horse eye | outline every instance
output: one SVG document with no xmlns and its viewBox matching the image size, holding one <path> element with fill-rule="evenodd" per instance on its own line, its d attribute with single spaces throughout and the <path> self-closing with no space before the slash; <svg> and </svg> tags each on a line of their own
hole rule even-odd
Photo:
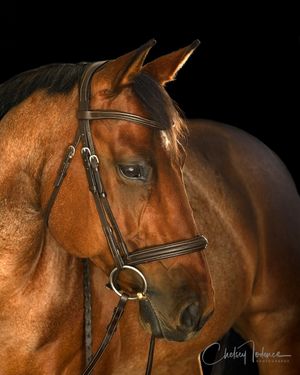
<svg viewBox="0 0 300 375">
<path fill-rule="evenodd" d="M 135 165 L 119 165 L 118 167 L 120 172 L 122 176 L 128 179 L 140 180 L 145 181 L 147 178 L 147 173 L 145 167 L 141 165 L 137 164 Z"/>
</svg>

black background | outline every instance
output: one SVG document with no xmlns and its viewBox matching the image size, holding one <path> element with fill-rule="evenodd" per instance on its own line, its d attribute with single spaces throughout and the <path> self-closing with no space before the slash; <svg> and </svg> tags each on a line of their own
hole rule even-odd
<svg viewBox="0 0 300 375">
<path fill-rule="evenodd" d="M 150 53 L 148 60 L 185 46 L 198 37 L 202 44 L 179 74 L 176 81 L 169 84 L 168 91 L 180 106 L 188 118 L 207 118 L 230 124 L 245 130 L 258 138 L 275 151 L 287 166 L 297 184 L 299 191 L 300 179 L 298 170 L 299 150 L 298 132 L 300 123 L 299 99 L 300 81 L 300 34 L 289 19 L 272 19 L 272 15 L 268 12 L 259 17 L 260 10 L 243 18 L 238 14 L 228 17 L 228 13 L 218 17 L 211 11 L 209 17 L 203 12 L 198 23 L 187 18 L 185 22 L 193 26 L 202 25 L 189 30 L 168 14 L 165 18 L 172 22 L 166 31 L 155 31 L 157 20 L 152 17 L 150 28 L 125 17 L 122 24 L 115 19 L 115 12 L 97 12 L 89 5 L 80 4 L 79 17 L 66 14 L 59 16 L 50 15 L 47 21 L 47 7 L 39 10 L 44 16 L 24 15 L 19 9 L 9 13 L 7 17 L 2 14 L 0 39 L 1 43 L 1 63 L 0 82 L 4 81 L 17 73 L 49 63 L 64 62 L 94 61 L 115 58 L 124 53 L 136 48 L 151 38 L 156 38 L 158 43 Z M 129 25 L 136 31 L 128 32 Z M 190 9 L 190 13 L 197 10 Z"/>
<path fill-rule="evenodd" d="M 209 27 L 191 31 L 175 26 L 170 32 L 148 31 L 140 28 L 135 32 L 129 32 L 123 28 L 120 32 L 103 25 L 86 21 L 83 28 L 78 19 L 70 18 L 69 23 L 66 18 L 47 21 L 25 20 L 20 13 L 8 19 L 8 25 L 1 33 L 1 82 L 22 71 L 53 62 L 68 62 L 91 61 L 114 58 L 135 48 L 154 37 L 158 43 L 150 53 L 148 60 L 182 47 L 199 38 L 202 42 L 199 48 L 178 75 L 177 80 L 169 84 L 168 91 L 181 107 L 188 118 L 207 118 L 231 124 L 247 131 L 261 140 L 277 153 L 287 166 L 299 187 L 300 183 L 297 163 L 298 157 L 298 132 L 300 121 L 299 100 L 300 78 L 300 42 L 297 30 L 283 26 L 274 28 L 265 23 L 261 24 L 254 18 L 243 27 L 242 21 L 234 27 L 225 21 L 216 27 L 212 20 Z"/>
</svg>

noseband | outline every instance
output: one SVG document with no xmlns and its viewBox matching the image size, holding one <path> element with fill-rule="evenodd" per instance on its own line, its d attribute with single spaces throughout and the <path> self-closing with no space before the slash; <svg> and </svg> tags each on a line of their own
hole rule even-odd
<svg viewBox="0 0 300 375">
<path fill-rule="evenodd" d="M 80 141 L 82 145 L 81 153 L 88 180 L 89 189 L 93 195 L 103 232 L 115 264 L 115 268 L 111 271 L 110 280 L 111 287 L 120 297 L 120 301 L 114 312 L 113 316 L 107 330 L 105 337 L 95 355 L 91 357 L 91 335 L 86 333 L 86 341 L 90 341 L 86 348 L 87 361 L 88 365 L 83 374 L 90 375 L 93 368 L 107 346 L 123 313 L 127 300 L 136 300 L 147 298 L 147 282 L 143 274 L 135 266 L 146 263 L 183 255 L 206 249 L 207 243 L 206 237 L 199 235 L 193 238 L 139 249 L 133 252 L 129 252 L 110 206 L 100 173 L 99 158 L 96 153 L 90 126 L 90 120 L 111 119 L 133 122 L 140 125 L 160 130 L 164 129 L 158 122 L 130 113 L 118 111 L 90 110 L 90 87 L 93 74 L 104 66 L 105 62 L 97 62 L 87 66 L 82 76 L 79 91 L 79 107 L 78 114 L 79 126 L 73 143 L 68 147 L 57 176 L 45 213 L 45 219 L 47 223 L 52 208 L 63 181 Z M 141 279 L 143 287 L 141 291 L 133 296 L 118 290 L 115 284 L 120 271 L 129 270 L 136 273 Z M 88 267 L 86 262 L 85 275 L 85 302 L 89 299 L 90 292 L 86 286 L 89 282 Z M 152 338 L 150 348 L 151 357 L 147 366 L 146 374 L 150 374 L 154 344 L 154 338 Z M 87 319 L 91 330 L 90 316 L 85 315 L 85 324 L 87 330 Z"/>
</svg>

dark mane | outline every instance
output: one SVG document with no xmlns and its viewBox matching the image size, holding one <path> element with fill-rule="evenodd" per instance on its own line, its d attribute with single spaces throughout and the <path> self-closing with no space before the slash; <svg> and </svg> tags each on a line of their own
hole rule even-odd
<svg viewBox="0 0 300 375">
<path fill-rule="evenodd" d="M 132 87 L 134 92 L 140 100 L 149 118 L 160 123 L 166 134 L 171 144 L 173 150 L 178 157 L 181 147 L 181 143 L 184 138 L 187 128 L 180 110 L 174 101 L 170 97 L 164 88 L 159 83 L 146 73 L 141 73 L 135 76 Z"/>
<path fill-rule="evenodd" d="M 27 98 L 37 90 L 42 89 L 46 90 L 49 95 L 59 93 L 66 94 L 78 83 L 86 64 L 84 63 L 77 64 L 53 64 L 47 65 L 21 73 L 0 85 L 0 119 L 13 107 L 17 105 Z"/>
</svg>

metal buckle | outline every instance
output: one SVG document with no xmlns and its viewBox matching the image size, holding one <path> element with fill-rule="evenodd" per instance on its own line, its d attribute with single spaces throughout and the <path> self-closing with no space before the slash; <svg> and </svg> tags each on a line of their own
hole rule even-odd
<svg viewBox="0 0 300 375">
<path fill-rule="evenodd" d="M 75 148 L 73 145 L 70 145 L 68 148 L 68 159 L 72 159 L 74 157 L 76 149 Z"/>
<path fill-rule="evenodd" d="M 91 155 L 89 157 L 89 161 L 92 166 L 94 169 L 98 167 L 99 163 L 99 160 L 96 154 Z"/>
<path fill-rule="evenodd" d="M 109 281 L 110 285 L 113 290 L 118 296 L 122 296 L 123 292 L 129 295 L 128 300 L 141 300 L 146 299 L 146 294 L 148 285 L 146 280 L 144 276 L 141 271 L 136 268 L 132 266 L 126 265 L 124 265 L 121 269 L 115 268 L 111 271 L 111 273 L 109 277 Z M 143 287 L 142 291 L 138 292 L 137 292 L 135 296 L 131 295 L 130 295 L 125 291 L 118 290 L 115 284 L 117 277 L 122 270 L 125 270 L 123 269 L 127 269 L 132 271 L 139 275 L 143 283 Z"/>
<path fill-rule="evenodd" d="M 89 148 L 87 147 L 82 147 L 81 152 L 81 154 L 87 153 L 90 157 L 91 153 L 91 152 Z"/>
</svg>

